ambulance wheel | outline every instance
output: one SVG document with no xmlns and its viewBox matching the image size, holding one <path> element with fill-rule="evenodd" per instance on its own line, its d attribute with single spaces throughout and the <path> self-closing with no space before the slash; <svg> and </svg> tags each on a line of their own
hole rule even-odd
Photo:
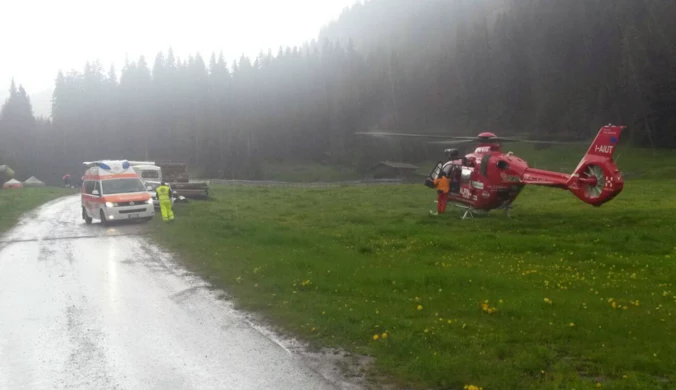
<svg viewBox="0 0 676 390">
<path fill-rule="evenodd" d="M 100 212 L 100 218 L 101 224 L 106 225 L 108 225 L 108 222 L 105 216 L 105 215 L 101 209 Z"/>
<path fill-rule="evenodd" d="M 83 206 L 82 211 L 82 216 L 86 223 L 87 224 L 92 224 L 93 219 L 88 216 Z"/>
</svg>

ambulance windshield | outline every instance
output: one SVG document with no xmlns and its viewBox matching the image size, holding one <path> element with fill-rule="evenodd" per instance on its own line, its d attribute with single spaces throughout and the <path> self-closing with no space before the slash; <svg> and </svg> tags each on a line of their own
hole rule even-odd
<svg viewBox="0 0 676 390">
<path fill-rule="evenodd" d="M 142 183 L 140 179 L 136 178 L 127 178 L 123 179 L 117 179 L 105 180 L 101 181 L 102 185 L 103 195 L 111 195 L 116 194 L 129 193 L 146 192 L 146 190 Z"/>
</svg>

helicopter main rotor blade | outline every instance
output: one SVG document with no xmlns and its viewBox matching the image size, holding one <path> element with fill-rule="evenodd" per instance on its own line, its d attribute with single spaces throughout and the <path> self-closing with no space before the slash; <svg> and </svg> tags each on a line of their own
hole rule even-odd
<svg viewBox="0 0 676 390">
<path fill-rule="evenodd" d="M 449 137 L 444 135 L 418 134 L 397 133 L 381 132 L 357 132 L 354 134 L 360 135 L 364 135 L 376 137 L 405 137 L 409 138 L 411 137 L 420 138 L 447 138 Z"/>
<path fill-rule="evenodd" d="M 511 138 L 497 137 L 492 140 L 499 142 L 514 142 L 540 144 L 563 144 L 578 145 L 582 144 L 586 145 L 589 143 L 585 141 L 557 141 L 553 140 L 549 141 L 545 140 L 537 140 L 519 139 Z"/>
<path fill-rule="evenodd" d="M 429 141 L 425 143 L 427 144 L 448 145 L 454 145 L 472 143 L 477 141 L 474 139 L 468 139 L 466 140 L 453 140 L 433 141 Z"/>
<path fill-rule="evenodd" d="M 396 137 L 419 138 L 434 138 L 451 139 L 474 140 L 477 138 L 475 137 L 458 137 L 440 134 L 418 134 L 402 133 L 380 132 L 356 132 L 355 135 L 364 135 L 376 137 Z"/>
<path fill-rule="evenodd" d="M 498 136 L 494 137 L 462 136 L 454 136 L 439 134 L 424 134 L 398 133 L 374 131 L 372 132 L 356 132 L 355 135 L 364 135 L 374 137 L 393 137 L 416 138 L 424 138 L 443 139 L 443 141 L 429 143 L 433 143 L 451 145 L 456 144 L 456 142 L 451 142 L 451 140 L 460 140 L 466 142 L 457 142 L 457 143 L 482 142 L 486 143 L 509 142 L 539 144 L 549 144 L 588 145 L 590 141 L 568 141 L 546 140 L 540 140 L 524 139 Z"/>
</svg>

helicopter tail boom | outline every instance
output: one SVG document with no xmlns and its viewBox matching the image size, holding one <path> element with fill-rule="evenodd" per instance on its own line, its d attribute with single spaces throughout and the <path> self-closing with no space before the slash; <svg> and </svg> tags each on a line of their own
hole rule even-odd
<svg viewBox="0 0 676 390">
<path fill-rule="evenodd" d="M 556 172 L 532 168 L 527 168 L 523 174 L 521 182 L 524 184 L 546 186 L 567 189 L 566 183 L 567 183 L 571 176 L 567 174 Z"/>
</svg>

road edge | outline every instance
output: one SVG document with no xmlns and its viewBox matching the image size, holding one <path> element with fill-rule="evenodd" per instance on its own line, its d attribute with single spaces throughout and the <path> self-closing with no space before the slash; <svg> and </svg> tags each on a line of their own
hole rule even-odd
<svg viewBox="0 0 676 390">
<path fill-rule="evenodd" d="M 281 348 L 329 383 L 338 389 L 350 390 L 389 389 L 390 387 L 380 382 L 375 388 L 369 382 L 368 371 L 375 360 L 367 356 L 356 356 L 348 352 L 334 348 L 325 348 L 318 350 L 313 350 L 308 343 L 297 338 L 255 313 L 248 312 L 235 308 L 232 296 L 226 291 L 210 283 L 194 272 L 190 271 L 178 255 L 162 248 L 160 244 L 151 237 L 141 237 L 149 244 L 147 250 L 157 253 L 151 256 L 161 262 L 163 267 L 177 276 L 184 279 L 191 285 L 204 288 L 213 299 L 220 302 L 226 310 L 266 338 Z"/>
</svg>

